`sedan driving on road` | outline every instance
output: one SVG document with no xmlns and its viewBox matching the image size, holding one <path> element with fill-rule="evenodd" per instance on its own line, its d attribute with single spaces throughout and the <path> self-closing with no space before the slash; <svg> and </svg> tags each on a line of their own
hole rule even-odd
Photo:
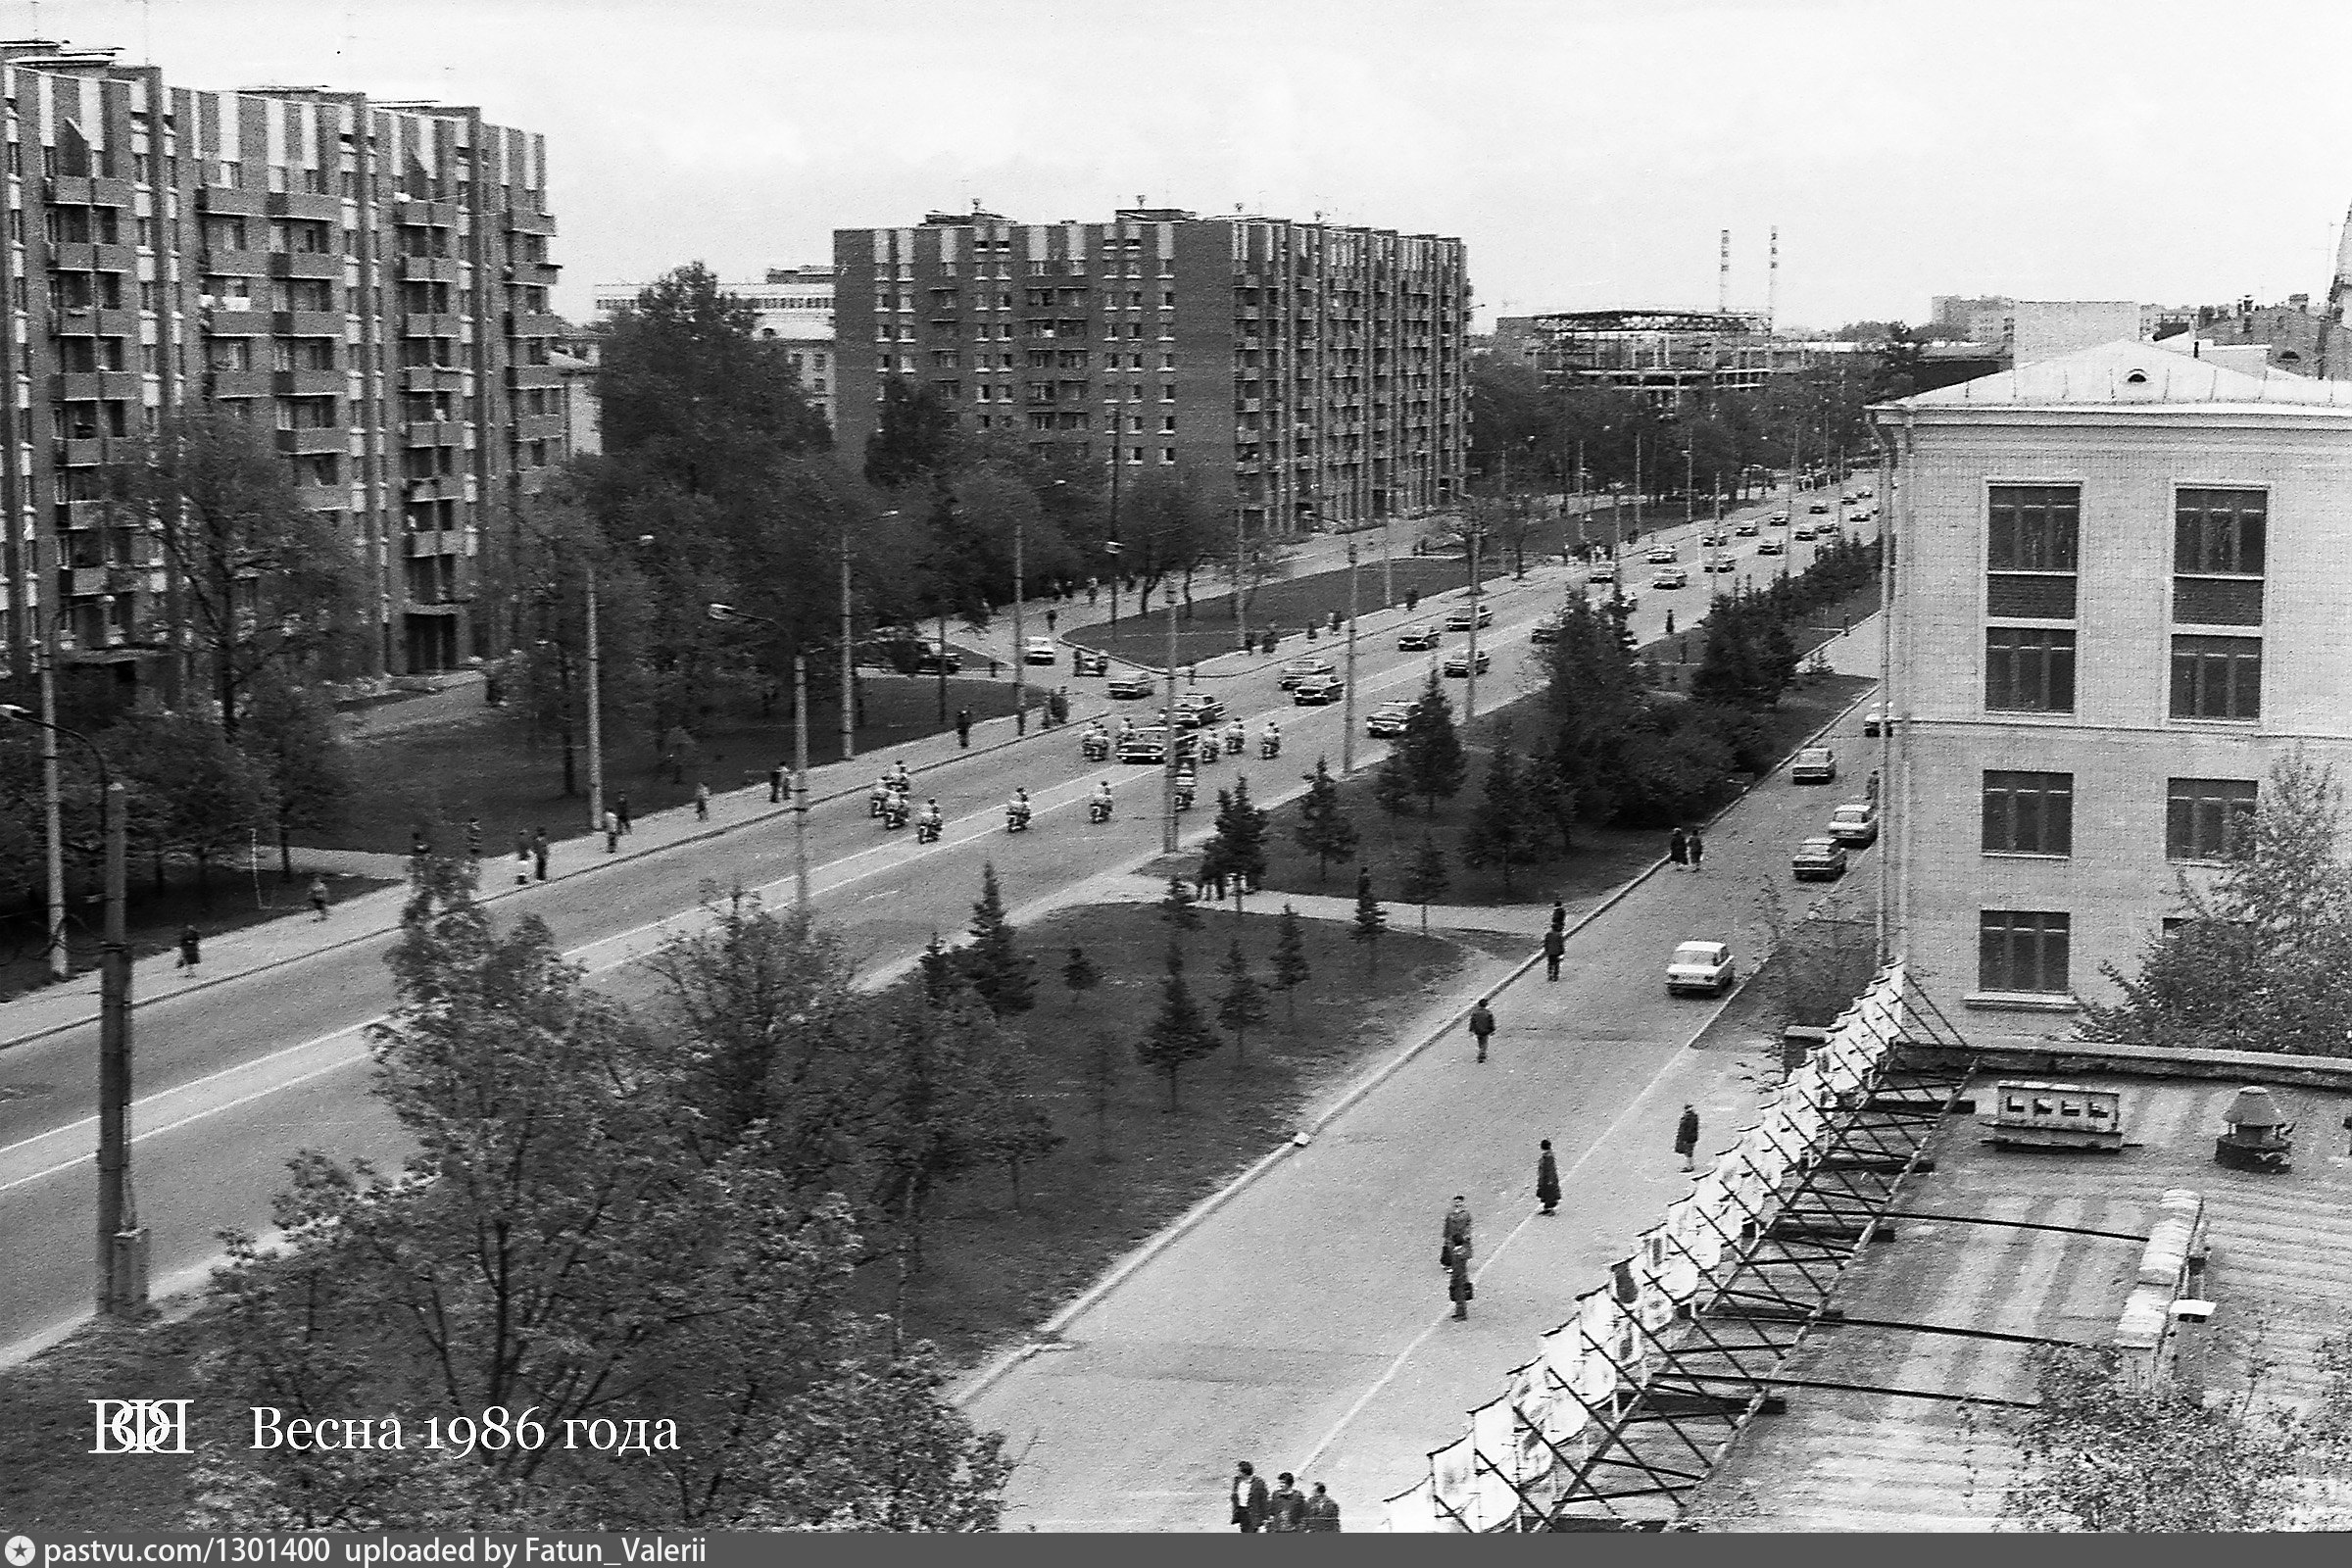
<svg viewBox="0 0 2352 1568">
<path fill-rule="evenodd" d="M 1879 823 L 1875 805 L 1867 801 L 1843 803 L 1834 810 L 1828 825 L 1829 835 L 1839 843 L 1866 847 L 1875 842 L 1879 834 Z"/>
<path fill-rule="evenodd" d="M 1759 556 L 1780 556 L 1786 554 L 1786 546 L 1780 538 L 1767 537 L 1759 540 L 1757 552 Z"/>
<path fill-rule="evenodd" d="M 1562 629 L 1557 618 L 1547 618 L 1536 623 L 1530 630 L 1530 644 L 1543 645 L 1558 643 Z"/>
<path fill-rule="evenodd" d="M 1738 563 L 1732 556 L 1718 553 L 1708 557 L 1704 564 L 1704 570 L 1709 573 L 1729 573 L 1738 570 Z"/>
<path fill-rule="evenodd" d="M 1680 559 L 1677 547 L 1671 544 L 1662 543 L 1652 547 L 1647 553 L 1645 559 L 1648 564 L 1658 564 L 1673 563 Z"/>
<path fill-rule="evenodd" d="M 1281 667 L 1279 683 L 1284 691 L 1293 691 L 1300 681 L 1310 677 L 1333 674 L 1335 667 L 1330 660 L 1315 656 L 1306 656 L 1290 661 Z"/>
<path fill-rule="evenodd" d="M 1155 678 L 1145 672 L 1129 672 L 1110 678 L 1105 688 L 1106 695 L 1113 699 L 1126 700 L 1150 698 L 1155 690 Z"/>
<path fill-rule="evenodd" d="M 1457 649 L 1446 657 L 1443 667 L 1446 676 L 1458 678 L 1467 678 L 1471 669 L 1471 661 L 1468 649 Z M 1491 664 L 1491 658 L 1488 651 L 1483 648 L 1478 651 L 1476 659 L 1476 671 L 1481 674 L 1487 673 Z"/>
<path fill-rule="evenodd" d="M 1652 589 L 1680 589 L 1688 586 L 1688 572 L 1679 566 L 1666 566 L 1654 575 L 1651 584 Z"/>
<path fill-rule="evenodd" d="M 1814 540 L 1817 536 L 1815 527 L 1809 524 L 1801 524 L 1793 528 L 1791 537 L 1796 541 L 1805 542 Z"/>
<path fill-rule="evenodd" d="M 1400 629 L 1397 635 L 1396 647 L 1398 651 L 1423 651 L 1437 648 L 1441 639 L 1440 629 L 1433 623 L 1422 623 Z"/>
<path fill-rule="evenodd" d="M 1121 763 L 1165 764 L 1168 731 L 1163 725 L 1143 726 L 1120 738 L 1116 746 L 1116 757 Z M 1195 733 L 1180 733 L 1177 737 L 1177 756 L 1180 760 L 1195 757 L 1200 740 Z"/>
<path fill-rule="evenodd" d="M 1057 662 L 1058 656 L 1054 638 L 1045 636 L 1035 636 L 1027 639 L 1025 644 L 1024 661 L 1030 664 L 1053 664 Z"/>
<path fill-rule="evenodd" d="M 1298 683 L 1293 690 L 1293 701 L 1296 706 L 1321 706 L 1339 701 L 1345 692 L 1344 682 L 1335 674 L 1310 677 Z"/>
<path fill-rule="evenodd" d="M 1589 583 L 1614 583 L 1617 579 L 1617 567 L 1613 561 L 1602 560 L 1593 564 L 1589 569 L 1588 578 Z"/>
<path fill-rule="evenodd" d="M 1754 537 L 1758 535 L 1759 527 L 1755 521 L 1751 519 L 1740 522 L 1734 529 L 1735 534 L 1740 537 Z"/>
<path fill-rule="evenodd" d="M 1472 607 L 1464 606 L 1451 612 L 1446 621 L 1446 630 L 1460 631 L 1471 629 L 1473 612 Z M 1475 608 L 1477 627 L 1484 628 L 1493 624 L 1492 608 L 1482 603 Z"/>
<path fill-rule="evenodd" d="M 1700 536 L 1700 544 L 1708 548 L 1727 546 L 1730 541 L 1730 533 L 1726 530 L 1719 527 L 1702 532 Z"/>
<path fill-rule="evenodd" d="M 1729 944 L 1709 941 L 1690 941 L 1681 944 L 1674 952 L 1667 966 L 1666 985 L 1669 996 L 1694 992 L 1720 996 L 1736 983 L 1736 964 Z"/>
<path fill-rule="evenodd" d="M 1214 696 L 1203 692 L 1188 692 L 1177 695 L 1174 706 L 1174 715 L 1179 727 L 1194 728 L 1214 722 L 1224 716 L 1223 706 Z"/>
<path fill-rule="evenodd" d="M 1367 733 L 1374 738 L 1395 738 L 1404 734 L 1413 705 L 1410 701 L 1394 700 L 1381 704 L 1367 718 Z"/>
<path fill-rule="evenodd" d="M 1837 840 L 1826 836 L 1815 836 L 1804 839 L 1791 858 L 1792 875 L 1797 880 L 1835 880 L 1842 877 L 1847 868 L 1847 858 L 1844 850 Z"/>
</svg>

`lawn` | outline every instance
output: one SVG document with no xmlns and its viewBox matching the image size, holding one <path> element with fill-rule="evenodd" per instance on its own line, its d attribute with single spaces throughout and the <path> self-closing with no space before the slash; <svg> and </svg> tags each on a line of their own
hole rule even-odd
<svg viewBox="0 0 2352 1568">
<path fill-rule="evenodd" d="M 1273 628 L 1280 636 L 1280 650 L 1295 654 L 1305 651 L 1304 629 L 1310 622 L 1325 627 L 1333 611 L 1346 616 L 1349 599 L 1348 572 L 1343 569 L 1263 585 L 1250 602 L 1249 624 L 1253 635 Z M 1155 598 L 1151 614 L 1140 618 L 1126 613 L 1115 627 L 1103 622 L 1076 630 L 1071 641 L 1128 662 L 1164 669 L 1166 659 L 1166 624 L 1163 607 Z M 1236 650 L 1237 641 L 1231 594 L 1222 593 L 1177 606 L 1177 662 L 1181 665 Z M 1397 604 L 1413 589 L 1425 600 L 1468 585 L 1467 562 L 1461 557 L 1398 555 L 1391 563 Z M 1358 564 L 1356 591 L 1359 615 L 1383 609 L 1381 564 L 1375 556 Z M 1487 582 L 1507 574 L 1507 564 L 1481 560 L 1481 578 Z M 1378 537 L 1367 535 L 1376 551 Z"/>
<path fill-rule="evenodd" d="M 587 772 L 584 742 L 575 754 L 575 794 L 565 797 L 561 744 L 552 733 L 531 737 L 515 710 L 482 708 L 464 720 L 354 741 L 354 771 L 360 786 L 329 826 L 297 836 L 300 843 L 325 848 L 406 854 L 412 831 L 421 829 L 438 849 L 461 851 L 467 817 L 479 817 L 485 849 L 511 844 L 515 831 L 545 825 L 558 839 L 580 831 L 586 808 Z M 693 760 L 673 779 L 652 735 L 635 724 L 610 727 L 604 736 L 606 795 L 627 794 L 634 815 L 690 803 L 698 780 L 719 791 L 764 780 L 769 768 L 792 758 L 791 715 L 780 703 L 769 712 L 713 709 L 703 717 Z M 936 677 L 863 674 L 865 721 L 856 735 L 860 756 L 942 732 Z M 968 708 L 978 719 L 1010 714 L 1013 688 L 1008 666 L 998 679 L 956 675 L 948 680 L 947 711 Z M 810 695 L 809 760 L 813 767 L 839 759 L 838 705 Z M 1032 684 L 1031 707 L 1043 697 Z"/>
</svg>

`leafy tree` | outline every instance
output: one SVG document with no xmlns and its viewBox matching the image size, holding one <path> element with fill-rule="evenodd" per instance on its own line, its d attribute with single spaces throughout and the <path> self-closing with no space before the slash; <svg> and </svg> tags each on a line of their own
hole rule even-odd
<svg viewBox="0 0 2352 1568">
<path fill-rule="evenodd" d="M 1118 1054 L 1113 1040 L 1108 1035 L 1097 1034 L 1090 1037 L 1084 1068 L 1084 1078 L 1088 1102 L 1094 1115 L 1096 1133 L 1095 1157 L 1099 1162 L 1111 1158 L 1107 1141 L 1107 1114 L 1119 1085 Z"/>
<path fill-rule="evenodd" d="M 1272 962 L 1273 985 L 1284 993 L 1287 1019 L 1295 1025 L 1296 989 L 1310 978 L 1311 972 L 1304 942 L 1302 921 L 1293 906 L 1286 904 L 1278 920 L 1277 941 Z"/>
<path fill-rule="evenodd" d="M 1425 803 L 1427 814 L 1434 816 L 1437 800 L 1449 799 L 1459 791 L 1467 775 L 1467 761 L 1453 720 L 1449 703 L 1433 676 L 1408 714 L 1405 731 L 1392 755 L 1401 759 L 1401 772 L 1410 783 L 1411 793 Z"/>
<path fill-rule="evenodd" d="M 1869 985 L 1876 969 L 1875 938 L 1869 921 L 1789 911 L 1777 882 L 1760 883 L 1758 906 L 1771 935 L 1769 957 L 1756 976 L 1767 1002 L 1781 1024 L 1816 1027 L 1830 1026 Z"/>
<path fill-rule="evenodd" d="M 931 1198 L 944 1183 L 993 1159 L 991 1136 L 1004 1109 L 1001 1082 L 988 1075 L 988 1065 L 1010 1047 L 989 1006 L 958 974 L 952 955 L 936 956 L 936 937 L 919 994 L 902 1001 L 885 1022 L 876 1045 L 880 1103 L 870 1143 L 878 1179 L 877 1201 L 898 1231 L 902 1301 L 907 1276 L 923 1267 L 923 1240 Z"/>
<path fill-rule="evenodd" d="M 264 825 L 274 825 L 278 809 L 275 794 L 265 766 L 237 748 L 224 732 L 192 715 L 142 707 L 109 732 L 110 750 L 131 797 L 132 819 L 158 851 L 185 854 L 197 862 L 199 897 L 209 908 L 209 868 L 215 858 L 247 851 Z"/>
<path fill-rule="evenodd" d="M 1237 937 L 1230 945 L 1228 954 L 1218 967 L 1226 978 L 1226 985 L 1218 1000 L 1216 1013 L 1218 1022 L 1234 1034 L 1238 1062 L 1246 1056 L 1246 1032 L 1266 1020 L 1269 1011 L 1262 987 L 1250 972 L 1247 958 Z"/>
<path fill-rule="evenodd" d="M 1428 906 L 1444 896 L 1450 884 L 1446 857 L 1434 840 L 1425 835 L 1420 846 L 1407 865 L 1398 893 L 1402 898 L 1420 906 L 1421 929 L 1424 935 L 1428 930 Z"/>
<path fill-rule="evenodd" d="M 1149 467 L 1127 487 L 1120 506 L 1120 569 L 1136 579 L 1136 614 L 1149 614 L 1152 593 L 1175 578 L 1189 584 L 1193 570 L 1217 557 L 1229 531 L 1222 518 L 1194 485 L 1178 471 Z"/>
<path fill-rule="evenodd" d="M 1212 1054 L 1220 1043 L 1200 1015 L 1183 977 L 1184 958 L 1182 953 L 1171 943 L 1159 1012 L 1137 1048 L 1138 1059 L 1146 1066 L 1164 1074 L 1168 1082 L 1171 1111 L 1180 1109 L 1179 1075 L 1185 1064 Z"/>
<path fill-rule="evenodd" d="M 289 836 L 295 829 L 321 829 L 331 824 L 337 808 L 356 788 L 348 747 L 334 721 L 334 710 L 317 688 L 292 685 L 273 673 L 254 684 L 251 711 L 238 744 L 267 770 L 274 796 L 281 881 L 293 877 Z"/>
<path fill-rule="evenodd" d="M 1330 861 L 1353 857 L 1358 841 L 1357 830 L 1341 806 L 1337 783 L 1329 773 L 1327 758 L 1319 756 L 1313 773 L 1304 776 L 1309 788 L 1300 805 L 1300 822 L 1294 831 L 1299 845 L 1318 858 L 1318 882 L 1326 880 Z"/>
<path fill-rule="evenodd" d="M 1480 803 L 1464 834 L 1460 853 L 1465 863 L 1478 870 L 1493 865 L 1500 870 L 1505 892 L 1510 892 L 1513 865 L 1532 864 L 1542 852 L 1541 825 L 1533 811 L 1518 757 L 1510 746 L 1507 728 L 1499 737 L 1491 758 Z"/>
<path fill-rule="evenodd" d="M 1074 946 L 1069 949 L 1069 956 L 1061 971 L 1062 979 L 1071 996 L 1071 1006 L 1075 1008 L 1085 993 L 1101 984 L 1102 977 L 1101 970 L 1085 954 L 1081 947 Z"/>
<path fill-rule="evenodd" d="M 1064 1142 L 1029 1088 L 1027 1053 L 1018 1037 L 1001 1031 L 996 1042 L 997 1049 L 982 1062 L 983 1098 L 980 1109 L 987 1156 L 1005 1169 L 1015 1212 L 1022 1209 L 1021 1172 L 1024 1166 L 1048 1155 Z"/>
<path fill-rule="evenodd" d="M 937 479 L 953 471 L 960 461 L 961 447 L 956 428 L 956 416 L 935 389 L 908 376 L 897 375 L 886 378 L 875 430 L 869 435 L 863 459 L 866 479 L 886 489 L 897 489 L 924 478 Z"/>
<path fill-rule="evenodd" d="M 959 956 L 963 977 L 1000 1019 L 1028 1010 L 1034 1005 L 1033 962 L 1018 945 L 1017 933 L 1006 917 L 992 861 L 984 863 L 982 896 L 973 906 L 972 942 Z"/>
<path fill-rule="evenodd" d="M 1355 908 L 1349 937 L 1364 947 L 1368 973 L 1372 967 L 1378 941 L 1386 931 L 1386 912 L 1374 897 L 1370 875 L 1368 869 L 1359 871 Z"/>
<path fill-rule="evenodd" d="M 1374 776 L 1373 791 L 1375 802 L 1383 810 L 1394 816 L 1400 816 L 1413 804 L 1415 797 L 1412 779 L 1406 768 L 1402 746 L 1391 750 L 1381 762 Z"/>
<path fill-rule="evenodd" d="M 1246 778 L 1238 779 L 1232 791 L 1218 790 L 1215 834 L 1210 846 L 1217 869 L 1240 882 L 1235 891 L 1235 913 L 1241 913 L 1244 888 L 1264 878 L 1267 857 L 1264 841 L 1268 823 L 1268 812 L 1251 805 Z"/>
</svg>

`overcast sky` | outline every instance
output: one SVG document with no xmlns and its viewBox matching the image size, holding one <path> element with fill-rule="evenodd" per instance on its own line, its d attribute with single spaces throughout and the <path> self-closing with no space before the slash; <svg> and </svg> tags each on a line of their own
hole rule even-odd
<svg viewBox="0 0 2352 1568">
<path fill-rule="evenodd" d="M 1457 235 L 1467 242 L 1481 316 L 1636 304 L 1714 305 L 1718 231 L 1733 230 L 1733 306 L 1763 308 L 1767 226 L 1780 227 L 1780 319 L 1818 327 L 1861 318 L 1924 318 L 1936 292 L 2184 303 L 2327 291 L 2336 227 L 2352 198 L 2352 101 L 2334 73 L 2352 53 L 2352 5 L 2342 0 L 0 0 L 7 31 L 117 47 L 187 87 L 311 83 L 480 106 L 491 121 L 546 133 L 565 274 L 558 309 L 585 319 L 590 289 L 702 258 L 730 279 L 792 262 L 828 260 L 833 227 L 904 224 L 976 201 L 1018 220 L 1102 220 L 1140 197 L 1208 215 L 1244 210 Z"/>
</svg>

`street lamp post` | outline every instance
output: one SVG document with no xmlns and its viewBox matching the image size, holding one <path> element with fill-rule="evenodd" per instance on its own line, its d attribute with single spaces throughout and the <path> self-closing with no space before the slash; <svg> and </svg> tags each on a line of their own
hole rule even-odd
<svg viewBox="0 0 2352 1568">
<path fill-rule="evenodd" d="M 112 779 L 103 752 L 80 732 L 47 721 L 15 705 L 0 705 L 0 720 L 26 723 L 77 742 L 89 752 L 98 769 L 101 785 L 105 850 L 100 1066 L 97 1230 L 97 1310 L 105 1316 L 132 1316 L 146 1303 L 148 1236 L 137 1220 L 131 1175 L 129 1113 L 131 1098 L 131 967 L 125 926 L 127 859 L 126 800 L 122 784 Z"/>
<path fill-rule="evenodd" d="M 603 827 L 603 763 L 601 738 L 600 648 L 598 611 L 599 603 L 595 561 L 591 558 L 586 562 L 586 607 L 587 718 L 589 777 L 589 829 L 592 834 Z"/>
<path fill-rule="evenodd" d="M 1351 776 L 1353 767 L 1357 627 L 1359 607 L 1356 540 L 1351 533 L 1348 543 L 1349 601 L 1343 693 L 1343 777 Z"/>
<path fill-rule="evenodd" d="M 1469 539 L 1470 602 L 1464 714 L 1465 723 L 1475 716 L 1476 688 L 1478 667 L 1478 629 L 1483 601 L 1479 568 L 1479 559 L 1484 527 L 1473 519 Z"/>
<path fill-rule="evenodd" d="M 1165 621 L 1166 695 L 1163 777 L 1163 854 L 1174 854 L 1178 848 L 1176 791 L 1178 771 L 1178 730 L 1176 710 L 1177 647 L 1176 598 L 1173 581 L 1163 575 Z M 1206 734 L 1207 743 L 1215 744 L 1216 736 Z M 1195 734 L 1206 733 L 1202 728 Z"/>
</svg>

